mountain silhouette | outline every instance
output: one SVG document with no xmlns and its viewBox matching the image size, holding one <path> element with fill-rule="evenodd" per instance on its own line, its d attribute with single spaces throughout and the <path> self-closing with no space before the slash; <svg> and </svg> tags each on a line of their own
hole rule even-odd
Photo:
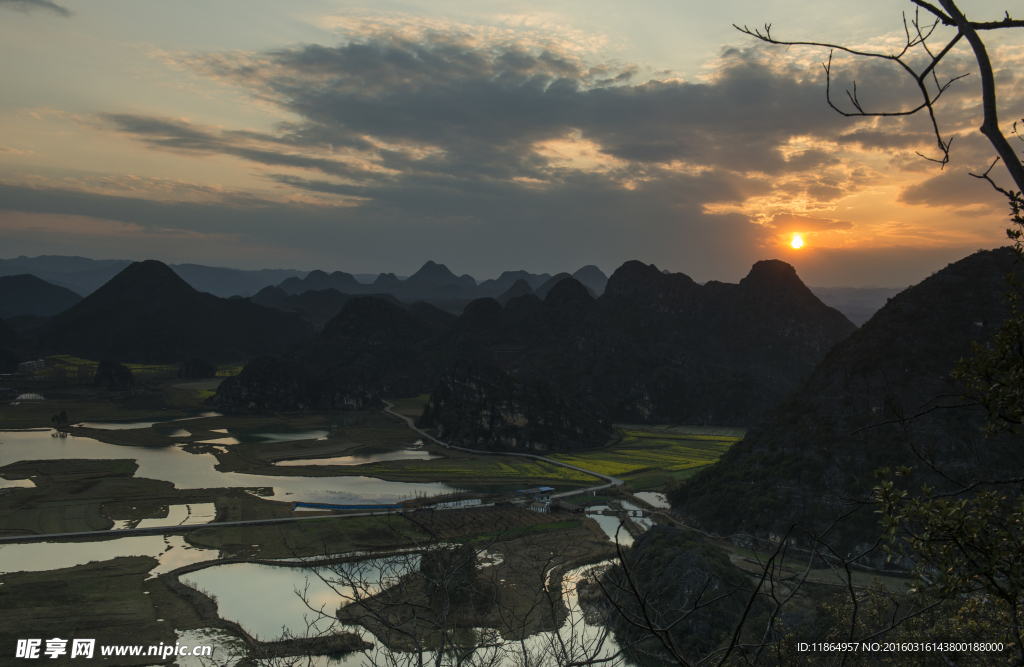
<svg viewBox="0 0 1024 667">
<path fill-rule="evenodd" d="M 452 443 L 491 448 L 575 448 L 605 444 L 611 421 L 749 425 L 797 386 L 831 347 L 856 329 L 841 313 L 824 305 L 804 286 L 788 263 L 758 262 L 738 286 L 712 282 L 702 287 L 683 274 L 667 274 L 639 262 L 627 262 L 612 275 L 601 298 L 568 274 L 551 278 L 543 301 L 522 281 L 517 283 L 520 294 L 506 294 L 504 304 L 490 297 L 471 301 L 457 319 L 427 318 L 413 312 L 402 318 L 399 305 L 350 308 L 354 298 L 292 362 L 298 370 L 286 381 L 243 370 L 246 392 L 218 395 L 226 409 L 245 409 L 250 402 L 261 409 L 289 409 L 286 405 L 365 405 L 385 396 L 415 395 L 431 390 L 432 399 L 420 422 L 442 429 Z M 344 369 L 353 382 L 324 379 L 318 367 Z M 374 349 L 357 336 L 361 325 L 382 341 Z M 349 355 L 363 349 L 369 361 L 355 369 Z M 273 377 L 283 378 L 287 373 L 276 365 Z M 292 381 L 295 388 L 283 393 L 281 387 Z M 361 386 L 366 393 L 355 399 Z"/>
<path fill-rule="evenodd" d="M 383 299 L 368 297 L 353 297 L 345 303 L 338 314 L 300 351 L 285 357 L 263 357 L 250 362 L 238 376 L 226 379 L 219 388 L 214 402 L 223 409 L 237 411 L 318 410 L 328 411 L 380 406 L 382 396 L 415 395 L 424 382 L 425 367 L 430 355 L 424 353 L 423 345 L 441 330 L 432 306 L 421 304 L 409 309 Z M 441 312 L 440 321 L 446 321 L 445 314 Z"/>
<path fill-rule="evenodd" d="M 81 301 L 82 297 L 69 289 L 49 283 L 31 274 L 0 276 L 0 319 L 7 319 L 21 315 L 45 316 L 55 315 Z"/>
<path fill-rule="evenodd" d="M 766 536 L 800 522 L 822 531 L 834 518 L 855 507 L 850 500 L 869 496 L 876 481 L 873 474 L 879 466 L 911 465 L 918 469 L 918 480 L 941 489 L 945 481 L 929 473 L 914 452 L 915 448 L 954 476 L 969 480 L 978 471 L 991 473 L 1007 461 L 1012 449 L 999 438 L 983 438 L 980 431 L 986 416 L 980 408 L 962 407 L 961 390 L 949 376 L 958 360 L 971 354 L 972 342 L 990 339 L 1007 315 L 1005 276 L 1015 267 L 1012 249 L 979 252 L 948 266 L 889 300 L 862 328 L 834 347 L 791 396 L 767 414 L 763 421 L 716 463 L 671 494 L 672 505 L 691 521 L 707 530 L 722 532 L 744 531 Z M 846 547 L 871 542 L 877 535 L 877 515 L 865 507 L 844 520 L 829 534 Z M 760 278 L 763 288 L 788 279 L 783 271 L 772 270 Z"/>
<path fill-rule="evenodd" d="M 599 268 L 593 265 L 588 265 L 581 268 L 571 275 L 571 276 L 587 287 L 598 296 L 604 292 L 608 278 Z"/>
<path fill-rule="evenodd" d="M 262 354 L 285 350 L 311 338 L 312 326 L 297 316 L 265 308 L 243 299 L 224 299 L 196 291 L 169 267 L 158 260 L 132 263 L 99 289 L 34 331 L 42 347 L 53 352 L 67 353 L 90 359 L 140 363 L 175 363 L 195 357 L 216 361 L 244 360 Z"/>
<path fill-rule="evenodd" d="M 335 289 L 344 293 L 358 293 L 365 287 L 355 279 L 351 274 L 339 271 L 328 274 L 324 271 L 314 270 L 303 278 L 291 277 L 278 284 L 279 288 L 289 294 L 299 294 L 311 290 Z"/>
<path fill-rule="evenodd" d="M 497 301 L 503 306 L 507 303 L 509 299 L 534 293 L 527 281 L 523 279 L 519 279 L 505 292 L 498 297 L 497 296 Z"/>
</svg>

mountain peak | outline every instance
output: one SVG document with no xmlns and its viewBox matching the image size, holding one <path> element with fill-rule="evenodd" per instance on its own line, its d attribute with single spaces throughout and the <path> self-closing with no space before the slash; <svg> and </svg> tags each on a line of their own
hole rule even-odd
<svg viewBox="0 0 1024 667">
<path fill-rule="evenodd" d="M 520 278 L 505 292 L 497 298 L 498 300 L 503 306 L 511 299 L 528 294 L 533 294 L 533 291 L 529 283 L 524 279 Z"/>
<path fill-rule="evenodd" d="M 586 265 L 571 275 L 581 283 L 592 290 L 595 294 L 600 295 L 604 290 L 608 282 L 608 278 L 596 265 Z"/>
<path fill-rule="evenodd" d="M 463 281 L 446 267 L 446 265 L 433 262 L 428 260 L 422 267 L 404 282 L 411 284 L 421 283 L 452 283 L 461 284 Z"/>
<path fill-rule="evenodd" d="M 797 286 L 803 289 L 807 289 L 803 282 L 798 276 L 793 266 L 781 260 L 770 259 L 757 261 L 752 267 L 746 277 L 741 280 L 739 284 L 743 287 L 752 288 L 766 288 L 770 289 L 791 288 Z"/>
<path fill-rule="evenodd" d="M 378 286 L 393 284 L 399 283 L 400 281 L 394 273 L 387 273 L 381 272 L 378 276 L 373 283 L 373 285 Z"/>
<path fill-rule="evenodd" d="M 544 304 L 563 310 L 571 310 L 575 311 L 592 307 L 595 303 L 592 293 L 587 287 L 573 277 L 567 277 L 554 285 L 549 291 L 544 299 Z"/>
<path fill-rule="evenodd" d="M 157 260 L 146 260 L 133 263 L 126 267 L 109 281 L 90 296 L 98 298 L 92 301 L 119 294 L 126 294 L 145 293 L 151 295 L 156 295 L 170 293 L 199 293 L 167 265 Z"/>
<path fill-rule="evenodd" d="M 130 264 L 99 289 L 44 324 L 37 333 L 44 348 L 87 358 L 146 363 L 171 363 L 194 357 L 215 360 L 236 360 L 281 349 L 306 339 L 312 334 L 312 327 L 293 315 L 277 312 L 244 299 L 228 300 L 197 291 L 165 264 L 154 259 Z"/>
</svg>

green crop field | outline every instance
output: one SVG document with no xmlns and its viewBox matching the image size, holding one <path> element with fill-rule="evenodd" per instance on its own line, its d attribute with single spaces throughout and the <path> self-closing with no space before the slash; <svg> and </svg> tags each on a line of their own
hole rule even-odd
<svg viewBox="0 0 1024 667">
<path fill-rule="evenodd" d="M 80 358 L 71 355 L 53 355 L 46 358 L 47 368 L 35 374 L 47 380 L 63 384 L 91 383 L 98 367 L 98 361 Z M 129 364 L 124 365 L 132 371 L 136 379 L 147 378 L 177 378 L 178 366 L 166 364 Z M 216 377 L 230 377 L 240 373 L 242 366 L 237 364 L 222 364 L 217 367 Z"/>
<path fill-rule="evenodd" d="M 461 482 L 484 481 L 491 483 L 547 482 L 574 486 L 599 483 L 598 479 L 585 473 L 545 463 L 523 459 L 477 456 L 448 457 L 424 461 L 408 461 L 351 466 L 341 470 L 333 469 L 331 474 L 355 474 L 381 477 L 387 479 L 401 479 L 431 481 L 441 481 L 456 484 Z"/>
<path fill-rule="evenodd" d="M 624 437 L 620 443 L 604 449 L 568 454 L 551 454 L 551 458 L 601 473 L 625 479 L 635 488 L 648 488 L 663 484 L 669 479 L 679 479 L 688 476 L 697 469 L 714 463 L 736 442 L 742 438 L 735 436 L 688 435 L 675 435 L 662 430 L 650 431 L 628 429 L 622 431 Z"/>
</svg>

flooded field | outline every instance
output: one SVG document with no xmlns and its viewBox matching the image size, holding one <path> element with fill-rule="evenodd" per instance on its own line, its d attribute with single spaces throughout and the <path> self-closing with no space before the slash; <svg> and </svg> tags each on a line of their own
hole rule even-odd
<svg viewBox="0 0 1024 667">
<path fill-rule="evenodd" d="M 173 418 L 139 421 L 111 422 L 113 421 L 95 422 L 88 421 L 75 424 L 75 426 L 104 430 L 126 430 L 150 428 L 158 424 L 187 421 L 198 419 L 223 416 L 221 413 L 213 411 L 207 411 L 200 414 L 191 416 Z"/>
<path fill-rule="evenodd" d="M 382 566 L 392 580 L 401 573 L 392 570 L 388 561 L 368 561 L 357 565 L 342 566 L 346 574 L 339 579 L 338 573 L 328 569 L 317 570 L 295 567 L 278 567 L 244 563 L 211 567 L 182 576 L 184 583 L 216 596 L 222 617 L 236 621 L 249 632 L 268 639 L 278 637 L 284 632 L 299 636 L 312 632 L 328 630 L 334 622 L 334 630 L 356 632 L 372 643 L 378 639 L 360 626 L 341 625 L 334 620 L 334 612 L 351 599 L 352 589 L 341 580 L 352 575 L 372 589 L 379 589 Z M 524 649 L 534 656 L 556 656 L 562 645 L 592 656 L 610 656 L 618 650 L 618 645 L 603 625 L 588 621 L 588 615 L 576 592 L 577 583 L 590 569 L 607 567 L 609 560 L 597 564 L 573 568 L 566 572 L 561 583 L 561 596 L 568 612 L 556 632 L 551 630 L 534 633 L 526 638 L 525 646 L 513 641 L 501 648 L 508 654 L 494 664 L 511 666 L 523 663 L 520 652 Z M 317 665 L 356 665 L 365 664 L 361 653 L 313 662 Z M 492 631 L 487 628 L 478 628 L 472 631 L 484 637 Z M 410 559 L 406 565 L 411 571 L 417 567 L 418 559 Z M 425 618 L 423 622 L 429 626 L 430 618 Z M 502 644 L 499 636 L 494 640 Z"/>
<path fill-rule="evenodd" d="M 279 559 L 332 545 L 333 553 L 376 553 L 387 547 L 377 529 L 354 518 L 260 526 L 220 527 L 214 521 L 249 519 L 244 498 L 340 504 L 377 504 L 462 491 L 507 492 L 545 484 L 568 490 L 537 462 L 449 453 L 419 440 L 414 433 L 378 414 L 343 416 L 338 424 L 306 417 L 287 423 L 263 423 L 205 413 L 198 417 L 110 422 L 82 422 L 83 427 L 98 430 L 72 435 L 48 429 L 0 431 L 0 467 L 27 461 L 83 460 L 79 465 L 30 464 L 11 469 L 12 475 L 30 475 L 29 479 L 0 480 L 4 494 L 18 494 L 24 488 L 55 489 L 71 494 L 76 480 L 103 473 L 105 481 L 131 478 L 171 483 L 162 489 L 131 483 L 138 499 L 113 504 L 96 494 L 99 511 L 113 521 L 113 531 L 97 530 L 104 538 L 87 541 L 0 544 L 0 575 L 40 578 L 54 587 L 66 580 L 44 580 L 48 571 L 80 567 L 100 577 L 99 566 L 112 572 L 139 572 L 137 581 L 160 582 L 158 575 L 185 566 L 223 559 Z M 334 612 L 346 602 L 346 587 L 327 584 L 310 569 L 235 561 L 181 575 L 181 582 L 216 596 L 219 617 L 240 623 L 249 632 L 267 641 L 288 632 L 299 636 L 325 623 L 306 603 L 334 619 Z M 567 574 L 561 596 L 570 609 L 557 623 L 532 629 L 525 648 L 536 655 L 556 650 L 560 638 L 571 643 L 598 641 L 607 631 L 579 606 L 574 581 L 586 568 L 575 568 Z M 582 553 L 605 553 L 600 533 L 578 520 L 517 510 L 532 518 L 516 530 L 534 530 L 530 526 L 550 526 L 549 550 L 574 544 L 576 564 Z M 174 624 L 181 641 L 214 643 L 222 654 L 241 651 L 237 639 L 221 630 Z M 616 515 L 588 515 L 613 542 L 629 546 L 634 540 Z M 119 529 L 205 525 L 184 535 L 116 535 Z M 475 480 L 477 484 L 439 481 L 391 481 L 371 476 L 390 467 L 432 479 Z M 487 524 L 472 531 L 454 530 L 444 540 L 494 533 L 492 509 L 479 509 Z M 309 664 L 323 667 L 364 664 L 365 655 L 314 658 Z M 522 644 L 498 642 L 509 655 L 493 664 L 520 664 Z M 394 516 L 403 531 L 419 531 L 424 518 Z M 366 476 L 344 476 L 337 467 L 373 464 Z M 387 652 L 370 628 L 334 626 L 355 632 Z M 480 499 L 465 499 L 442 505 L 437 509 L 465 509 L 482 504 Z M 260 516 L 293 516 L 287 506 L 267 504 Z M 655 506 L 664 506 L 664 499 L 649 493 L 636 496 Z M 617 651 L 614 639 L 606 636 L 600 653 Z M 482 626 L 468 632 L 493 637 L 494 630 Z M 637 516 L 631 520 L 645 529 L 650 522 Z M 182 657 L 176 664 L 185 667 L 199 666 Z M 52 527 L 29 529 L 44 533 L 60 532 Z M 483 569 L 500 566 L 507 553 Z M 129 581 L 113 573 L 109 581 Z M 213 421 L 193 422 L 204 417 L 218 418 Z"/>
<path fill-rule="evenodd" d="M 6 544 L 0 545 L 0 574 L 11 572 L 42 572 L 129 556 L 150 556 L 159 559 L 160 565 L 151 572 L 152 577 L 192 563 L 218 559 L 219 550 L 197 548 L 187 544 L 182 536 L 141 535 L 85 542 L 39 542 Z"/>
<path fill-rule="evenodd" d="M 350 455 L 325 458 L 295 459 L 276 461 L 275 466 L 335 465 L 348 466 L 386 462 L 436 459 L 441 457 L 422 449 L 422 441 L 418 441 L 415 445 L 408 448 L 397 449 L 384 447 L 360 447 Z"/>
<path fill-rule="evenodd" d="M 660 509 L 668 509 L 670 506 L 664 494 L 660 493 L 646 491 L 643 491 L 632 494 L 637 498 L 642 500 L 654 507 Z"/>
<path fill-rule="evenodd" d="M 134 459 L 138 465 L 135 477 L 167 481 L 182 489 L 244 488 L 271 489 L 264 497 L 277 500 L 333 503 L 342 504 L 358 502 L 395 502 L 417 496 L 451 493 L 462 489 L 438 482 L 395 482 L 360 476 L 326 477 L 273 476 L 217 471 L 217 457 L 209 453 L 190 453 L 178 446 L 152 447 L 128 447 L 104 443 L 89 437 L 58 434 L 49 430 L 27 430 L 23 431 L 0 431 L 0 467 L 20 461 L 70 459 Z M 26 486 L 24 479 L 10 486 Z"/>
</svg>

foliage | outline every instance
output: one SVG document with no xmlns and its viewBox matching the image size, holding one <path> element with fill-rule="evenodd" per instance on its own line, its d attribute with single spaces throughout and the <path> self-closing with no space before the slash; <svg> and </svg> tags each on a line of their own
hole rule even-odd
<svg viewBox="0 0 1024 667">
<path fill-rule="evenodd" d="M 178 378 L 191 379 L 201 379 L 212 378 L 217 375 L 217 366 L 204 359 L 196 357 L 190 359 L 179 366 L 177 373 Z"/>
<path fill-rule="evenodd" d="M 731 563 L 727 553 L 707 541 L 695 532 L 656 525 L 645 533 L 603 577 L 601 585 L 615 609 L 612 624 L 621 645 L 633 645 L 634 654 L 649 656 L 660 662 L 665 660 L 679 662 L 696 660 L 718 648 L 730 638 L 736 625 L 747 612 L 746 607 L 753 590 L 750 580 L 738 567 Z M 757 605 L 757 611 L 762 611 L 763 605 Z"/>
<path fill-rule="evenodd" d="M 796 667 L 824 664 L 844 664 L 850 667 L 870 666 L 927 667 L 1006 665 L 1006 652 L 974 650 L 974 642 L 983 642 L 994 635 L 982 631 L 973 619 L 978 617 L 977 598 L 945 601 L 926 595 L 909 597 L 889 589 L 876 580 L 874 584 L 852 596 L 846 591 L 823 594 L 813 607 L 813 632 L 806 623 L 778 624 L 777 629 L 782 638 L 767 651 L 768 663 Z M 857 640 L 857 649 L 844 653 L 838 650 L 814 651 L 814 644 L 852 643 Z M 947 642 L 962 650 L 941 651 L 924 649 L 922 644 Z M 864 644 L 876 643 L 890 650 L 865 650 Z"/>
<path fill-rule="evenodd" d="M 910 558 L 922 590 L 948 598 L 964 595 L 976 609 L 989 609 L 1005 622 L 999 625 L 974 623 L 978 630 L 988 631 L 988 637 L 1015 645 L 1020 658 L 1024 660 L 1024 497 L 1021 493 L 1023 478 L 1012 474 L 1010 479 L 975 479 L 960 482 L 956 493 L 939 493 L 925 484 L 917 494 L 897 485 L 895 479 L 911 477 L 911 468 L 899 467 L 892 476 L 888 468 L 879 469 L 876 497 L 881 506 L 882 522 L 891 555 Z M 1021 307 L 1021 285 L 1013 274 L 1008 277 L 1011 314 L 991 342 L 984 346 L 975 344 L 971 358 L 960 361 L 953 375 L 963 385 L 965 396 L 985 407 L 989 416 L 987 432 L 990 437 L 1006 433 L 1018 436 L 1024 414 L 1024 312 Z M 1024 227 L 1020 193 L 1006 192 L 1010 202 L 1013 227 L 1006 231 L 1019 258 L 1024 256 L 1021 231 Z"/>
<path fill-rule="evenodd" d="M 990 417 L 989 434 L 1014 431 L 1024 423 L 1024 286 L 1014 273 L 1006 278 L 1009 288 L 1006 295 L 1011 310 L 1009 316 L 992 341 L 984 346 L 975 344 L 972 357 L 959 362 L 953 376 L 964 385 L 965 394 L 985 407 Z M 1024 201 L 1020 192 L 1003 191 L 1010 204 L 1012 226 L 1007 229 L 1007 235 L 1014 243 L 1014 248 L 1019 260 L 1024 258 Z"/>
<path fill-rule="evenodd" d="M 986 489 L 962 496 L 939 495 L 926 485 L 918 495 L 898 487 L 890 477 L 889 469 L 879 470 L 880 483 L 876 496 L 882 507 L 882 521 L 889 543 L 886 548 L 892 556 L 907 557 L 913 562 L 919 588 L 924 592 L 950 599 L 983 593 L 986 600 L 1009 622 L 999 627 L 989 627 L 997 636 L 989 635 L 987 639 L 1016 644 L 1024 657 L 1024 544 L 1024 498 L 993 489 Z M 895 477 L 908 477 L 912 471 L 905 467 L 896 471 Z"/>
<path fill-rule="evenodd" d="M 101 361 L 97 368 L 94 380 L 94 384 L 101 386 L 106 389 L 122 389 L 131 387 L 134 383 L 134 378 L 131 370 L 122 364 L 112 361 Z"/>
</svg>

